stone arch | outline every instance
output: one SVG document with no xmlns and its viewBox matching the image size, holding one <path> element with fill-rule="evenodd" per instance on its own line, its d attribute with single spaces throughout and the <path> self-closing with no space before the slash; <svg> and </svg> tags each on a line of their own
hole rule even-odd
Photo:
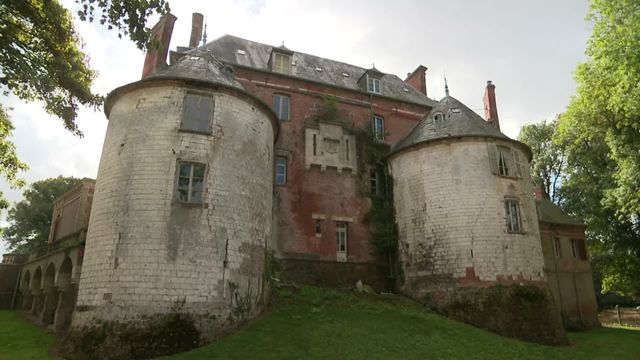
<svg viewBox="0 0 640 360">
<path fill-rule="evenodd" d="M 30 271 L 28 270 L 26 270 L 22 279 L 22 283 L 20 289 L 21 287 L 22 291 L 27 291 L 29 290 L 30 280 L 31 282 Z"/>
<path fill-rule="evenodd" d="M 42 281 L 42 271 L 40 266 L 38 266 L 34 272 L 34 274 L 30 284 L 30 289 L 34 292 L 36 292 L 40 290 Z"/>
<path fill-rule="evenodd" d="M 75 302 L 76 294 L 76 288 L 72 281 L 73 262 L 67 255 L 60 265 L 56 281 L 56 285 L 58 292 L 58 296 L 57 307 L 55 311 L 53 326 L 56 332 L 64 332 L 69 327 Z"/>
<path fill-rule="evenodd" d="M 43 308 L 41 314 L 41 320 L 46 324 L 53 324 L 56 310 L 58 303 L 58 292 L 56 286 L 55 287 L 56 270 L 55 264 L 52 262 L 47 265 L 43 279 L 42 285 L 44 296 L 44 301 Z"/>
<path fill-rule="evenodd" d="M 72 280 L 72 276 L 73 264 L 71 259 L 67 255 L 64 259 L 60 265 L 58 271 L 55 282 L 55 284 L 58 288 L 70 286 Z"/>
<path fill-rule="evenodd" d="M 30 286 L 30 290 L 32 297 L 31 305 L 30 310 L 32 314 L 39 314 L 42 308 L 44 297 L 41 289 L 42 281 L 43 273 L 42 275 L 42 270 L 39 265 L 34 272 L 33 278 L 31 279 Z"/>
</svg>

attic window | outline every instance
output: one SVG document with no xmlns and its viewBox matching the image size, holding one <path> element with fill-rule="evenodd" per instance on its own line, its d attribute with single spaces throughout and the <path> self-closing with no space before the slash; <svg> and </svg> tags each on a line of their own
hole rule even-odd
<svg viewBox="0 0 640 360">
<path fill-rule="evenodd" d="M 245 50 L 239 49 L 237 50 L 237 54 L 244 55 L 246 54 Z"/>
<path fill-rule="evenodd" d="M 403 93 L 404 92 L 407 92 L 408 94 L 409 90 L 408 88 L 402 88 Z"/>
<path fill-rule="evenodd" d="M 368 92 L 380 94 L 381 93 L 380 80 L 380 79 L 372 77 L 368 75 L 367 76 L 367 86 Z"/>
<path fill-rule="evenodd" d="M 288 75 L 290 74 L 291 57 L 292 56 L 275 52 L 274 51 L 273 56 L 272 70 L 275 72 Z"/>
<path fill-rule="evenodd" d="M 350 77 L 349 73 L 345 72 L 342 72 L 342 76 L 345 77 Z"/>
<path fill-rule="evenodd" d="M 444 123 L 445 119 L 443 114 L 442 113 L 438 113 L 433 116 L 433 120 L 435 125 L 440 125 Z"/>
<path fill-rule="evenodd" d="M 324 70 L 320 67 L 316 66 L 315 69 L 316 71 L 321 72 Z"/>
</svg>

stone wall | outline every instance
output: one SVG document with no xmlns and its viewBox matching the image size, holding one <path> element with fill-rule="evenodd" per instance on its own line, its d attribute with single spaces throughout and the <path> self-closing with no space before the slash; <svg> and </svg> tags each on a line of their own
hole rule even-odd
<svg viewBox="0 0 640 360">
<path fill-rule="evenodd" d="M 164 314 L 181 313 L 191 315 L 204 339 L 211 339 L 236 323 L 259 313 L 267 287 L 263 278 L 264 260 L 271 232 L 274 127 L 263 109 L 240 97 L 233 90 L 197 88 L 192 89 L 182 82 L 157 82 L 132 89 L 113 102 L 100 164 L 87 240 L 86 254 L 73 323 L 74 328 L 93 325 L 97 321 L 143 324 L 145 319 Z M 181 131 L 182 101 L 187 90 L 214 97 L 214 106 L 210 135 Z M 177 169 L 180 161 L 206 164 L 202 204 L 185 204 L 176 200 Z"/>
<path fill-rule="evenodd" d="M 394 203 L 399 231 L 399 253 L 404 275 L 404 282 L 401 286 L 401 291 L 418 298 L 428 293 L 463 286 L 484 286 L 500 283 L 544 282 L 543 263 L 535 206 L 528 167 L 521 178 L 499 176 L 492 173 L 488 152 L 488 144 L 495 140 L 465 138 L 431 143 L 396 154 L 390 160 L 390 167 L 394 182 Z M 505 224 L 505 201 L 506 197 L 518 200 L 522 217 L 523 233 L 508 233 Z M 524 160 L 527 156 L 519 147 L 515 149 Z M 499 144 L 514 148 L 513 143 L 500 141 Z"/>
<path fill-rule="evenodd" d="M 20 265 L 14 264 L 8 264 L 0 263 L 0 309 L 12 309 L 12 302 L 14 294 L 18 280 L 20 269 Z"/>
</svg>

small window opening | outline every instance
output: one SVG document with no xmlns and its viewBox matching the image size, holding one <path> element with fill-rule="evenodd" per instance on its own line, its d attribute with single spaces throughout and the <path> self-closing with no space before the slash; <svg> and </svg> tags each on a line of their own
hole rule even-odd
<svg viewBox="0 0 640 360">
<path fill-rule="evenodd" d="M 376 196 L 380 195 L 379 194 L 379 189 L 378 182 L 379 184 L 378 177 L 378 171 L 375 169 L 370 169 L 370 179 L 369 177 L 370 185 L 370 194 Z"/>
<path fill-rule="evenodd" d="M 554 253 L 556 258 L 560 258 L 561 256 L 560 239 L 554 237 L 553 240 Z"/>
<path fill-rule="evenodd" d="M 205 165 L 196 163 L 185 163 L 179 163 L 178 175 L 177 196 L 180 202 L 197 204 L 202 202 L 203 187 L 205 170 Z"/>
<path fill-rule="evenodd" d="M 313 134 L 313 145 L 312 143 L 313 149 L 313 155 L 316 156 L 317 154 L 317 135 L 315 134 Z"/>
<path fill-rule="evenodd" d="M 276 159 L 276 185 L 285 185 L 287 180 L 287 161 L 286 157 L 278 156 Z"/>
<path fill-rule="evenodd" d="M 350 154 L 349 156 L 350 150 L 349 145 L 349 141 L 350 140 L 346 139 L 345 144 L 346 156 L 346 160 L 349 161 L 350 159 Z"/>
<path fill-rule="evenodd" d="M 506 221 L 507 231 L 510 233 L 521 233 L 522 231 L 521 217 L 520 213 L 519 204 L 517 200 L 507 199 L 509 200 L 505 200 L 505 207 Z"/>
<path fill-rule="evenodd" d="M 322 220 L 320 219 L 314 219 L 314 225 L 315 233 L 317 236 L 321 235 L 322 231 Z"/>
</svg>

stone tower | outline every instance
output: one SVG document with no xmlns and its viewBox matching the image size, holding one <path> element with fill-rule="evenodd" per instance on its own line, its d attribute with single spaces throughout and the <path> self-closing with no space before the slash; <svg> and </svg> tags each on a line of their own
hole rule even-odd
<svg viewBox="0 0 640 360">
<path fill-rule="evenodd" d="M 394 201 L 399 231 L 399 250 L 404 276 L 402 291 L 415 297 L 460 286 L 483 286 L 498 283 L 519 283 L 544 282 L 542 253 L 528 162 L 532 153 L 527 146 L 506 136 L 453 97 L 447 96 L 438 103 L 392 151 L 389 162 L 394 182 Z"/>
<path fill-rule="evenodd" d="M 278 123 L 272 110 L 256 97 L 248 93 L 234 77 L 233 69 L 219 61 L 209 53 L 193 49 L 170 66 L 165 66 L 141 80 L 116 89 L 106 98 L 105 111 L 109 121 L 99 167 L 76 309 L 72 325 L 77 330 L 102 322 L 145 328 L 151 320 L 169 314 L 187 314 L 204 340 L 213 338 L 242 320 L 255 316 L 261 309 L 268 288 L 265 279 L 266 258 L 271 234 L 274 155 L 273 145 L 278 133 Z"/>
</svg>

